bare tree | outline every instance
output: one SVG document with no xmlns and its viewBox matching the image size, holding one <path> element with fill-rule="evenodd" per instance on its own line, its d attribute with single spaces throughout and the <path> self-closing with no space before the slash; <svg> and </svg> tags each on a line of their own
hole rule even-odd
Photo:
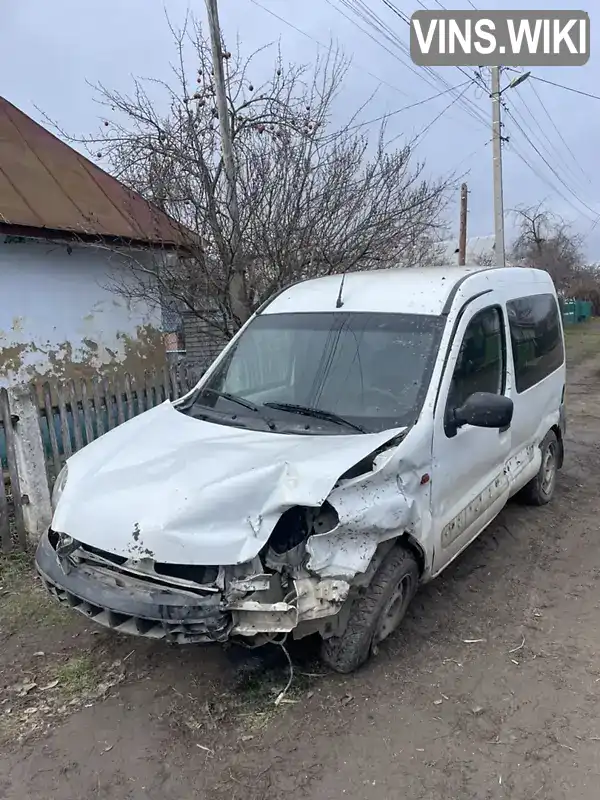
<svg viewBox="0 0 600 800">
<path fill-rule="evenodd" d="M 173 217 L 189 231 L 185 258 L 166 257 L 153 267 L 134 261 L 131 268 L 136 279 L 117 288 L 128 295 L 174 303 L 198 315 L 229 336 L 271 293 L 299 279 L 336 272 L 426 263 L 434 259 L 452 178 L 426 179 L 423 164 L 415 161 L 410 144 L 396 149 L 386 148 L 384 120 L 374 143 L 357 121 L 360 108 L 345 125 L 336 128 L 331 117 L 349 64 L 334 48 L 312 66 L 286 65 L 278 53 L 270 78 L 260 86 L 253 84 L 256 56 L 246 59 L 223 48 L 241 222 L 240 253 L 233 252 L 231 222 L 228 214 L 210 50 L 199 26 L 191 21 L 183 31 L 173 31 L 177 53 L 174 86 L 160 81 L 151 83 L 169 98 L 163 111 L 145 82 L 135 80 L 132 94 L 123 94 L 102 86 L 96 87 L 106 114 L 100 134 L 81 138 L 95 157 L 104 159 L 117 177 Z M 233 261 L 243 265 L 243 282 L 233 287 Z M 186 53 L 191 44 L 196 65 L 191 79 L 186 68 Z"/>
<path fill-rule="evenodd" d="M 572 298 L 583 300 L 589 300 L 592 304 L 593 314 L 597 316 L 600 315 L 600 268 L 596 265 L 587 265 L 582 267 L 576 271 L 571 280 L 568 295 Z"/>
<path fill-rule="evenodd" d="M 473 261 L 476 266 L 487 267 L 493 266 L 495 262 L 495 258 L 494 251 L 490 250 L 491 251 L 483 251 L 479 253 L 474 257 Z"/>
<path fill-rule="evenodd" d="M 567 293 L 584 263 L 583 245 L 582 238 L 572 230 L 571 226 L 560 217 L 539 204 L 533 207 L 520 207 L 514 211 L 518 227 L 518 234 L 512 246 L 511 257 L 516 265 L 531 266 L 544 269 L 550 273 L 558 289 Z"/>
</svg>

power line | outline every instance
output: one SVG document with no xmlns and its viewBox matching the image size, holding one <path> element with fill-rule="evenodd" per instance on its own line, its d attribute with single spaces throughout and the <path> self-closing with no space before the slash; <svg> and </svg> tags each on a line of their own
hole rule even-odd
<svg viewBox="0 0 600 800">
<path fill-rule="evenodd" d="M 311 35 L 280 15 L 263 5 L 257 0 L 250 0 L 252 3 L 297 32 L 316 43 L 319 47 L 326 50 L 330 50 L 330 47 L 324 44 Z M 411 95 L 386 81 L 377 75 L 364 68 L 358 64 L 354 64 L 350 62 L 352 66 L 359 69 L 382 84 L 406 97 L 410 97 Z"/>
<path fill-rule="evenodd" d="M 518 149 L 512 140 L 508 144 L 509 151 L 513 153 L 525 164 L 536 177 L 553 191 L 560 195 L 572 208 L 576 208 L 556 187 L 546 176 L 534 167 L 522 153 Z M 576 209 L 579 214 L 579 209 Z"/>
<path fill-rule="evenodd" d="M 564 188 L 584 207 L 592 214 L 596 217 L 597 213 L 581 199 L 565 181 L 537 147 L 519 123 L 516 118 L 509 109 L 506 109 L 507 113 L 513 120 L 517 127 L 523 135 L 528 143 Z"/>
<path fill-rule="evenodd" d="M 487 127 L 487 120 L 481 119 L 481 112 L 478 106 L 470 100 L 466 99 L 460 104 L 463 108 L 481 123 Z M 409 17 L 389 0 L 382 0 L 385 6 L 397 16 L 406 24 L 410 27 L 410 21 Z M 426 71 L 436 80 L 446 84 L 448 83 L 444 79 L 430 67 L 425 67 Z M 467 78 L 473 77 L 462 67 L 456 67 Z M 402 43 L 406 53 L 410 56 L 410 50 Z M 442 5 L 438 1 L 438 5 L 444 10 L 448 10 Z M 481 78 L 475 70 L 476 80 Z M 421 2 L 422 7 L 428 8 Z"/>
<path fill-rule="evenodd" d="M 535 76 L 531 76 L 531 79 L 543 83 L 568 91 L 593 99 L 600 100 L 600 96 L 590 93 L 571 87 L 551 81 Z"/>
<path fill-rule="evenodd" d="M 461 165 L 468 161 L 470 161 L 477 155 L 478 155 L 489 146 L 492 140 L 488 139 L 483 145 L 478 147 L 468 155 L 460 160 L 455 166 L 452 171 L 458 170 Z M 470 168 L 459 176 L 458 177 L 459 180 L 467 175 L 471 172 L 471 168 Z"/>
<path fill-rule="evenodd" d="M 545 127 L 540 123 L 527 102 L 526 102 L 518 88 L 510 95 L 513 102 L 513 112 L 520 120 L 522 124 L 545 152 L 549 158 L 554 163 L 557 170 L 560 168 L 568 178 L 574 177 L 572 167 L 565 159 L 560 149 L 555 145 L 546 132 Z M 531 125 L 525 117 L 523 113 L 518 110 L 516 106 L 517 100 L 522 107 L 524 111 L 536 126 L 537 132 Z M 586 188 L 577 180 L 577 185 L 585 192 Z M 506 104 L 506 97 L 504 97 L 504 104 Z"/>
<path fill-rule="evenodd" d="M 409 17 L 390 0 L 382 0 L 385 6 L 397 16 L 406 24 L 410 27 L 411 23 Z M 441 76 L 429 67 L 424 67 L 425 70 L 436 78 L 441 80 Z M 402 48 L 405 53 L 410 56 L 410 49 L 397 37 L 396 37 Z M 375 17 L 384 28 L 387 28 L 387 25 L 371 11 L 371 15 Z M 457 67 L 463 74 L 467 75 L 466 71 L 461 67 Z M 362 0 L 355 0 L 355 2 L 359 2 L 363 5 Z M 421 5 L 426 9 L 428 8 L 421 2 Z M 346 2 L 348 0 L 342 0 L 342 2 Z"/>
<path fill-rule="evenodd" d="M 333 4 L 333 0 L 325 0 L 333 7 L 367 36 L 389 53 L 408 69 L 433 88 L 440 85 L 450 90 L 450 84 L 432 69 L 428 67 L 421 70 L 408 63 L 396 53 L 391 52 L 389 47 L 377 37 L 382 35 L 393 47 L 397 47 L 402 53 L 410 59 L 410 50 L 397 34 L 361 0 L 338 0 L 344 7 L 355 14 L 359 19 L 373 30 L 378 36 L 374 35 L 365 29 L 354 19 L 348 16 L 344 11 Z M 461 97 L 461 106 L 480 124 L 487 129 L 488 125 L 487 120 L 482 117 L 480 110 L 476 105 Z M 410 25 L 409 19 L 397 8 L 385 0 L 387 6 L 392 10 L 406 23 Z M 463 72 L 470 80 L 471 75 Z"/>
<path fill-rule="evenodd" d="M 575 190 L 584 194 L 589 189 L 573 170 L 571 163 L 566 160 L 560 148 L 556 146 L 547 133 L 548 125 L 542 125 L 537 118 L 532 108 L 531 103 L 526 101 L 518 88 L 509 96 L 520 103 L 539 131 L 541 138 L 532 128 L 522 114 L 514 107 L 511 116 L 529 143 L 568 192 L 574 196 L 580 204 L 586 207 L 592 214 L 596 214 L 578 195 Z M 539 94 L 534 85 L 530 83 L 530 87 L 554 130 L 586 181 L 591 186 L 591 182 L 563 136 Z M 516 116 L 518 116 L 524 126 L 538 142 L 540 148 L 546 152 L 548 159 L 542 154 L 517 121 Z M 506 95 L 504 96 L 504 105 L 508 112 Z M 555 187 L 553 191 L 558 191 Z"/>
<path fill-rule="evenodd" d="M 382 0 L 387 7 L 400 18 L 404 22 L 410 25 L 410 19 L 404 12 L 399 9 L 392 3 L 386 0 Z"/>
<path fill-rule="evenodd" d="M 439 0 L 434 0 L 434 1 L 442 10 L 447 11 L 447 10 Z M 422 7 L 426 10 L 431 10 L 421 1 L 423 0 L 417 0 Z M 472 8 L 477 11 L 478 10 L 471 0 L 467 0 L 467 1 Z"/>
<path fill-rule="evenodd" d="M 536 169 L 524 155 L 520 152 L 512 141 L 508 145 L 510 152 L 517 156 L 522 162 L 539 180 L 547 186 L 555 193 L 559 195 L 578 215 L 582 215 L 581 209 L 575 206 L 575 204 L 563 193 L 542 173 Z M 597 223 L 597 219 L 592 221 L 592 220 L 584 214 L 583 215 L 586 219 L 591 222 L 594 228 Z"/>
<path fill-rule="evenodd" d="M 382 121 L 401 112 L 415 108 L 461 88 L 473 82 L 472 78 L 455 86 L 450 86 L 442 91 L 411 104 L 400 108 L 379 117 L 354 125 L 348 127 L 347 130 L 352 130 L 372 124 L 376 122 Z M 263 5 L 257 0 L 250 0 L 257 6 L 274 17 L 299 33 L 315 42 L 319 46 L 326 49 L 329 49 L 318 40 L 295 25 Z M 365 70 L 369 75 L 384 84 L 407 96 L 405 92 L 392 85 L 387 83 L 376 75 Z M 397 57 L 393 52 L 387 51 L 395 57 Z M 464 92 L 455 99 L 460 99 Z M 454 105 L 454 101 L 450 105 Z"/>
<path fill-rule="evenodd" d="M 519 116 L 524 124 L 538 141 L 542 149 L 545 149 L 545 145 L 531 128 L 521 114 L 514 108 L 512 113 L 507 104 L 507 98 L 504 96 L 504 107 L 528 143 L 563 187 L 574 197 L 576 201 L 598 219 L 598 215 L 574 190 L 570 184 L 573 177 L 573 170 L 565 161 L 561 153 L 553 143 L 529 106 L 517 90 L 511 97 L 521 102 L 544 138 L 548 143 L 550 150 L 547 150 L 550 160 L 546 158 L 517 120 L 515 114 Z M 554 129 L 573 160 L 587 180 L 586 174 L 562 135 L 534 85 L 530 84 L 533 92 Z M 582 211 L 575 206 L 553 185 L 539 175 L 529 163 L 530 170 L 561 195 L 566 202 L 581 215 Z M 564 179 L 559 172 L 559 165 L 563 169 L 568 178 Z M 579 181 L 576 185 L 587 191 Z M 523 160 L 523 156 L 516 151 L 517 155 Z"/>
<path fill-rule="evenodd" d="M 482 76 L 474 69 L 474 78 L 463 68 L 458 68 L 469 80 L 452 87 L 449 82 L 430 67 L 416 69 L 387 45 L 399 49 L 404 56 L 410 57 L 409 49 L 399 36 L 371 9 L 361 0 L 337 0 L 375 32 L 375 36 L 359 24 L 340 8 L 335 6 L 332 0 L 326 0 L 329 4 L 385 51 L 432 87 L 436 84 L 444 86 L 444 90 L 436 94 L 371 120 L 351 126 L 348 130 L 359 128 L 385 119 L 391 116 L 416 107 L 462 88 L 461 92 L 417 135 L 415 142 L 426 135 L 430 128 L 457 102 L 473 118 L 487 129 L 488 123 L 479 106 L 464 96 L 470 85 L 474 83 L 488 91 Z M 598 223 L 599 215 L 575 193 L 534 143 L 508 107 L 507 112 L 532 148 L 563 187 L 584 207 L 594 216 L 594 224 Z M 573 208 L 580 213 L 579 209 L 526 159 L 511 142 L 511 148 L 536 176 L 555 191 Z M 324 44 L 256 0 L 250 0 L 257 6 L 323 48 L 328 49 Z M 600 96 L 531 75 L 534 80 L 593 99 L 600 100 Z M 560 139 L 579 168 L 585 174 L 536 91 L 536 96 Z M 410 27 L 410 18 L 389 0 L 382 0 L 385 6 Z M 402 94 L 406 93 L 367 70 L 362 70 L 376 80 Z M 526 106 L 528 112 L 552 148 L 556 151 L 555 147 L 546 135 L 532 111 Z M 447 10 L 439 0 L 434 0 L 442 10 Z M 429 10 L 422 0 L 417 0 L 422 7 Z M 477 11 L 475 4 L 468 0 L 471 7 Z M 524 124 L 528 128 L 527 122 L 521 117 Z"/>
<path fill-rule="evenodd" d="M 456 103 L 461 99 L 469 87 L 470 83 L 468 80 L 467 84 L 461 93 L 457 96 L 440 112 L 436 116 L 428 125 L 424 127 L 414 140 L 413 145 L 416 145 L 418 141 L 423 139 L 436 122 Z"/>
<path fill-rule="evenodd" d="M 552 116 L 549 112 L 538 92 L 534 84 L 531 84 L 531 88 L 541 106 L 549 120 L 574 162 L 578 167 L 588 182 L 590 184 L 589 178 L 580 163 L 577 159 L 572 150 L 564 138 L 557 126 Z"/>
<path fill-rule="evenodd" d="M 445 90 L 416 102 L 387 113 L 367 121 L 350 126 L 346 130 L 352 130 L 372 124 L 381 121 L 388 119 L 388 118 L 404 111 L 409 110 L 422 105 L 432 100 L 434 100 L 460 88 L 471 82 L 468 81 L 463 82 L 463 83 Z M 446 110 L 463 95 L 459 95 L 459 97 L 455 98 L 450 105 L 444 110 Z M 466 86 L 465 91 L 468 86 Z"/>
<path fill-rule="evenodd" d="M 417 70 L 405 62 L 398 54 L 391 50 L 383 43 L 365 29 L 332 2 L 332 0 L 326 0 L 326 2 L 352 24 L 373 41 L 381 47 L 393 57 L 415 74 L 419 74 Z M 352 6 L 351 0 L 339 0 L 347 9 L 356 13 L 358 17 L 380 33 L 382 32 L 365 15 Z M 399 42 L 392 36 L 383 32 L 390 43 L 394 46 L 398 46 Z"/>
<path fill-rule="evenodd" d="M 508 107 L 505 112 L 510 116 L 529 144 L 550 170 L 554 176 L 558 179 L 561 185 L 584 207 L 597 219 L 598 214 L 582 200 L 577 195 L 567 184 L 551 164 L 540 151 L 524 130 Z M 568 201 L 563 194 L 563 199 Z M 569 204 L 575 208 L 572 203 Z M 576 209 L 580 213 L 582 212 L 578 209 Z"/>
<path fill-rule="evenodd" d="M 419 141 L 423 138 L 433 126 L 464 94 L 468 88 L 470 82 L 468 81 L 451 88 L 454 90 L 462 87 L 465 87 L 462 92 L 457 96 L 435 116 L 433 120 L 426 125 L 413 139 L 410 143 L 410 147 L 415 147 Z M 388 141 L 386 146 L 390 145 L 403 134 L 398 134 Z M 445 91 L 434 97 L 438 97 L 449 92 Z"/>
<path fill-rule="evenodd" d="M 358 22 L 339 8 L 330 0 L 325 0 L 329 5 L 374 42 L 381 47 L 396 60 L 416 75 L 421 77 L 417 69 L 413 67 L 401 58 L 397 53 L 390 49 L 387 45 L 361 26 Z M 381 35 L 382 31 L 363 12 L 352 6 L 350 0 L 339 0 L 345 8 L 356 13 L 359 18 Z M 383 30 L 383 34 L 392 45 L 397 47 L 402 44 L 391 35 Z M 433 88 L 437 88 L 430 82 L 426 81 Z"/>
</svg>

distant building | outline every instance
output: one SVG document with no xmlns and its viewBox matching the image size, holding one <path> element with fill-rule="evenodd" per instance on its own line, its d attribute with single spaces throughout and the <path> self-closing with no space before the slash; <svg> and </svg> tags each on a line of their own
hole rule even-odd
<svg viewBox="0 0 600 800">
<path fill-rule="evenodd" d="M 495 235 L 472 237 L 467 239 L 466 256 L 466 265 L 477 264 L 486 261 L 493 263 L 495 248 Z M 457 237 L 456 239 L 447 240 L 440 243 L 443 255 L 444 263 L 451 264 L 458 264 L 459 250 L 459 241 Z"/>
<path fill-rule="evenodd" d="M 56 137 L 4 99 L 0 97 L 0 385 L 51 377 L 62 379 L 126 371 L 134 374 L 165 363 L 162 311 L 143 298 L 130 299 L 110 289 L 116 280 L 126 289 L 131 275 L 127 262 L 132 256 L 149 266 L 158 253 L 177 252 L 183 246 L 184 232 L 172 219 Z"/>
</svg>

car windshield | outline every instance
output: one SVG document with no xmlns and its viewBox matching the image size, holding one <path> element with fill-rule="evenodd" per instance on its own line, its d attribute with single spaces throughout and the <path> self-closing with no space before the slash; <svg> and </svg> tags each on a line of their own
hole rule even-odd
<svg viewBox="0 0 600 800">
<path fill-rule="evenodd" d="M 336 312 L 323 313 L 263 314 L 256 317 L 232 346 L 216 370 L 180 410 L 195 416 L 206 416 L 212 421 L 286 433 L 357 434 L 361 432 L 377 432 L 414 423 L 418 417 L 428 385 L 445 318 L 420 315 Z"/>
</svg>

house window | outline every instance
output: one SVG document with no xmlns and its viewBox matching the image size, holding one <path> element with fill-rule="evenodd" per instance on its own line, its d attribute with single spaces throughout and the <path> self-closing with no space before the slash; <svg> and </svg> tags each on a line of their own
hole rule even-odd
<svg viewBox="0 0 600 800">
<path fill-rule="evenodd" d="M 551 294 L 542 294 L 515 299 L 507 303 L 507 308 L 516 378 L 516 389 L 518 393 L 525 391 L 541 381 L 561 366 L 564 361 L 564 351 L 559 311 L 555 297 Z"/>
<path fill-rule="evenodd" d="M 447 413 L 451 415 L 454 410 L 461 407 L 472 394 L 479 392 L 503 394 L 505 386 L 505 377 L 506 353 L 502 315 L 501 310 L 497 307 L 491 307 L 477 313 L 468 324 L 458 356 L 448 396 Z"/>
</svg>

